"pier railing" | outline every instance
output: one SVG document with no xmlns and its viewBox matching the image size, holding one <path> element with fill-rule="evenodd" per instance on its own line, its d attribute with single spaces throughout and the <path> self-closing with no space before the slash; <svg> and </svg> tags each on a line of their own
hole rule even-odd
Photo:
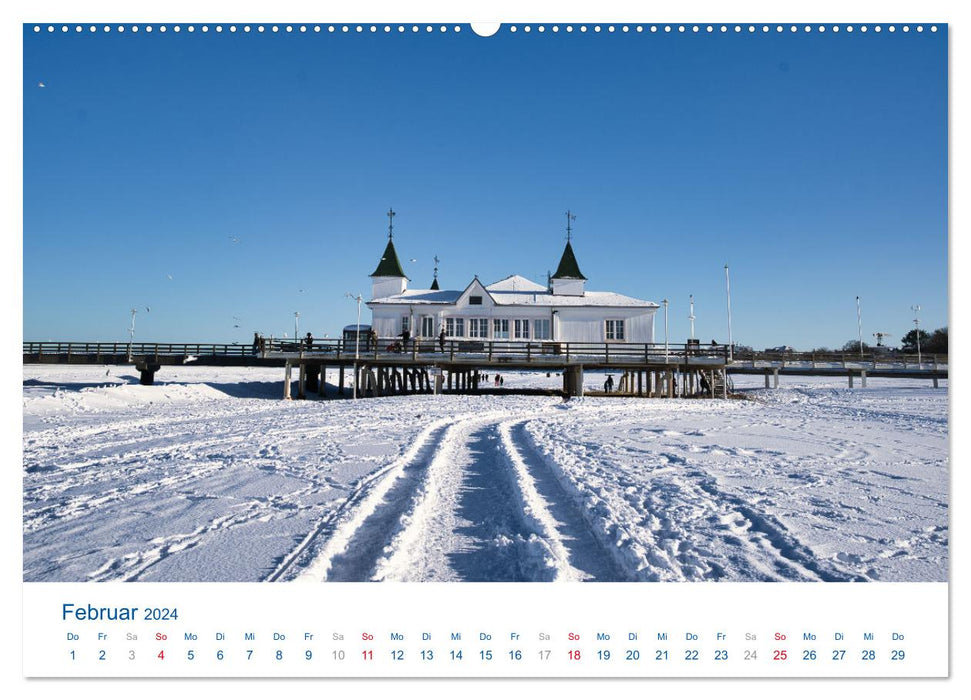
<svg viewBox="0 0 971 700">
<path fill-rule="evenodd" d="M 387 358 L 409 356 L 414 359 L 446 358 L 453 360 L 483 358 L 490 362 L 500 362 L 587 361 L 614 364 L 652 362 L 687 363 L 729 359 L 728 345 L 602 342 L 598 343 L 582 343 L 545 340 L 504 340 L 469 338 L 448 338 L 442 343 L 436 338 L 412 338 L 405 345 L 400 337 L 371 339 L 363 336 L 357 349 L 353 339 L 316 339 L 310 344 L 305 340 L 265 338 L 261 344 L 217 343 L 93 342 L 61 341 L 23 342 L 24 357 L 56 356 L 97 361 L 101 358 L 134 357 L 228 358 L 269 357 L 288 355 L 318 355 L 345 360 L 353 357 L 356 350 L 362 358 Z M 741 351 L 737 349 L 732 355 L 734 366 L 758 368 L 789 367 L 825 368 L 829 367 L 881 369 L 886 368 L 947 368 L 949 355 L 943 354 L 884 352 L 804 352 Z"/>
<path fill-rule="evenodd" d="M 42 361 L 46 355 L 98 362 L 103 358 L 198 358 L 215 357 L 254 358 L 297 357 L 346 360 L 355 358 L 376 359 L 446 360 L 452 362 L 483 360 L 489 363 L 561 364 L 565 363 L 632 364 L 726 363 L 729 354 L 727 345 L 602 342 L 598 343 L 582 343 L 547 340 L 502 340 L 467 338 L 449 338 L 442 342 L 437 339 L 413 338 L 404 343 L 400 337 L 374 339 L 362 337 L 359 342 L 343 339 L 300 340 L 267 338 L 256 344 L 195 343 L 59 342 L 23 342 L 23 357 Z"/>
<path fill-rule="evenodd" d="M 336 351 L 324 348 L 324 352 L 336 352 L 346 357 L 357 352 L 362 359 L 410 358 L 416 360 L 444 359 L 450 361 L 467 361 L 484 360 L 489 363 L 504 363 L 551 364 L 576 363 L 619 364 L 707 362 L 725 363 L 728 356 L 728 347 L 724 345 L 705 346 L 681 344 L 603 342 L 597 343 L 564 342 L 549 340 L 502 340 L 467 338 L 450 338 L 443 341 L 432 339 L 411 339 L 405 343 L 399 338 L 379 338 L 376 342 L 363 340 L 356 350 L 353 342 L 345 342 Z M 312 349 L 302 349 L 304 353 L 320 351 L 315 342 Z"/>
<path fill-rule="evenodd" d="M 862 355 L 858 352 L 848 351 L 817 352 L 811 351 L 802 352 L 796 351 L 740 351 L 736 349 L 733 355 L 734 364 L 750 367 L 783 368 L 789 367 L 824 368 L 828 367 L 886 369 L 946 368 L 948 364 L 948 354 L 885 352 L 865 351 Z"/>
<path fill-rule="evenodd" d="M 252 347 L 238 344 L 202 343 L 153 343 L 103 342 L 67 342 L 46 341 L 42 342 L 23 342 L 23 355 L 30 355 L 105 356 L 105 357 L 125 355 L 142 357 L 163 356 L 253 356 Z"/>
</svg>

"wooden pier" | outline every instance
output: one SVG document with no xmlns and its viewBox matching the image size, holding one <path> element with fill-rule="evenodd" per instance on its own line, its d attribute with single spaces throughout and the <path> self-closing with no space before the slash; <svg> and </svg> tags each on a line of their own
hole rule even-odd
<svg viewBox="0 0 971 700">
<path fill-rule="evenodd" d="M 259 345 L 184 343 L 23 342 L 23 364 L 89 364 L 134 366 L 143 384 L 153 384 L 155 373 L 166 365 L 270 366 L 284 368 L 284 398 L 291 398 L 294 369 L 297 375 L 297 398 L 323 393 L 326 368 L 338 368 L 338 396 L 380 396 L 417 393 L 515 393 L 513 389 L 486 387 L 479 377 L 510 370 L 556 373 L 562 376 L 561 391 L 523 389 L 522 393 L 558 393 L 565 396 L 583 396 L 585 371 L 618 373 L 620 379 L 611 391 L 590 393 L 657 398 L 727 398 L 731 392 L 731 375 L 764 375 L 766 388 L 779 386 L 779 376 L 817 376 L 846 377 L 849 387 L 866 387 L 868 378 L 886 377 L 930 379 L 935 387 L 948 376 L 947 356 L 927 355 L 825 353 L 755 353 L 732 359 L 727 345 L 603 343 L 572 343 L 553 341 L 497 341 L 470 339 L 413 339 L 404 347 L 398 338 L 362 339 L 359 345 L 352 341 L 324 339 L 310 343 L 269 338 Z"/>
<path fill-rule="evenodd" d="M 584 371 L 611 371 L 621 375 L 614 394 L 660 398 L 690 396 L 714 398 L 727 397 L 726 368 L 729 348 L 725 345 L 602 343 L 574 343 L 551 341 L 432 340 L 415 338 L 403 346 L 397 338 L 369 341 L 318 340 L 310 344 L 268 339 L 259 346 L 177 343 L 23 343 L 23 363 L 113 364 L 132 365 L 140 371 L 142 384 L 152 384 L 156 372 L 165 365 L 195 364 L 200 365 L 278 366 L 284 367 L 284 397 L 290 398 L 294 368 L 297 373 L 297 399 L 311 392 L 321 393 L 327 367 L 339 369 L 338 395 L 358 392 L 365 396 L 411 393 L 477 393 L 485 389 L 480 382 L 481 374 L 517 370 L 555 372 L 563 376 L 562 395 L 583 396 Z"/>
</svg>

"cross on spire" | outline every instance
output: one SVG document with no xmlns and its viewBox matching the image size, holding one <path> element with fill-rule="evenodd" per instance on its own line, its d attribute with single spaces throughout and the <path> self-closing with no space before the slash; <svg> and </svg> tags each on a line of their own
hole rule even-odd
<svg viewBox="0 0 971 700">
<path fill-rule="evenodd" d="M 393 218 L 396 214 L 391 207 L 387 214 L 389 221 L 389 240 L 393 239 Z"/>
<path fill-rule="evenodd" d="M 567 233 L 567 242 L 571 241 L 571 233 L 572 231 L 571 222 L 575 220 L 577 216 L 573 215 L 569 210 L 566 213 L 567 221 L 567 225 L 566 229 Z"/>
<path fill-rule="evenodd" d="M 435 264 L 433 281 L 430 289 L 435 290 L 439 290 L 439 286 L 437 278 L 439 258 L 435 254 L 434 259 Z"/>
</svg>

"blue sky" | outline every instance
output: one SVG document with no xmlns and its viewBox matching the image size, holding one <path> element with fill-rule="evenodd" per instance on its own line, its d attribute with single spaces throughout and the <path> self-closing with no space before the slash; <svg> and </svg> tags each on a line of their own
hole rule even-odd
<svg viewBox="0 0 971 700">
<path fill-rule="evenodd" d="M 437 254 L 443 288 L 463 288 L 475 274 L 488 283 L 514 273 L 538 280 L 556 266 L 565 241 L 565 210 L 575 211 L 574 248 L 590 289 L 610 290 L 656 301 L 668 297 L 672 342 L 688 336 L 688 294 L 694 294 L 697 336 L 727 340 L 723 264 L 731 265 L 733 340 L 749 345 L 837 346 L 857 337 L 855 296 L 862 297 L 865 341 L 876 331 L 890 332 L 894 343 L 913 326 L 911 305 L 921 303 L 922 328 L 947 325 L 947 28 L 937 32 L 772 33 L 509 33 L 483 38 L 470 33 L 350 33 L 36 33 L 24 28 L 24 339 L 126 340 L 131 306 L 139 309 L 135 335 L 139 340 L 248 342 L 254 330 L 275 335 L 293 331 L 293 311 L 301 312 L 300 329 L 322 337 L 355 320 L 356 308 L 344 292 L 370 294 L 369 278 L 386 243 L 388 206 L 395 208 L 395 242 L 413 286 L 428 286 Z"/>
</svg>

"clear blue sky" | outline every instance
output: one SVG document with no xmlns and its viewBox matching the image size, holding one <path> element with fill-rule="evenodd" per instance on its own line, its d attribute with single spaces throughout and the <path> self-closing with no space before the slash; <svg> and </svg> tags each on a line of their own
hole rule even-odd
<svg viewBox="0 0 971 700">
<path fill-rule="evenodd" d="M 694 294 L 697 336 L 727 341 L 724 263 L 731 267 L 733 339 L 739 344 L 837 347 L 857 337 L 855 296 L 863 299 L 864 341 L 875 331 L 893 333 L 892 344 L 913 327 L 911 305 L 921 303 L 922 328 L 947 325 L 947 32 L 789 33 L 508 33 L 478 38 L 466 26 L 459 34 L 200 33 L 36 33 L 24 29 L 24 337 L 28 340 L 124 340 L 134 305 L 137 340 L 249 342 L 253 332 L 293 334 L 293 311 L 301 312 L 300 329 L 321 337 L 355 321 L 356 309 L 344 292 L 370 294 L 370 278 L 386 243 L 388 207 L 395 207 L 395 245 L 415 288 L 429 285 L 436 253 L 443 288 L 463 288 L 475 274 L 488 283 L 514 273 L 540 280 L 556 266 L 565 241 L 565 210 L 575 211 L 574 247 L 589 289 L 615 291 L 655 301 L 668 297 L 672 342 L 688 337 L 688 294 Z"/>
</svg>

